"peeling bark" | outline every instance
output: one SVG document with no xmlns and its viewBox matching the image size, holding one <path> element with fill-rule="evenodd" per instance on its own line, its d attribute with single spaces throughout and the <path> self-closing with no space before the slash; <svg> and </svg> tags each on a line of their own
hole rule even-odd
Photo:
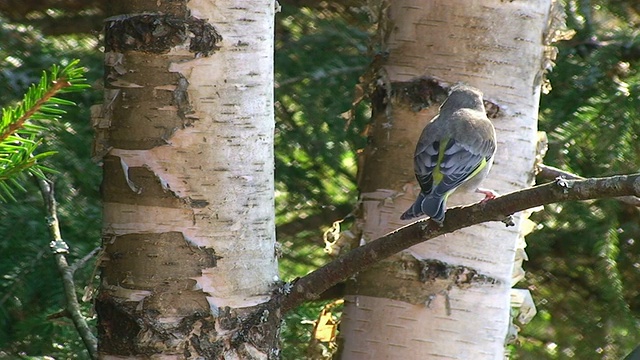
<svg viewBox="0 0 640 360">
<path fill-rule="evenodd" d="M 533 168 L 537 135 L 536 124 L 544 48 L 543 39 L 551 1 L 426 1 L 402 0 L 383 2 L 379 28 L 386 32 L 379 36 L 383 48 L 388 54 L 378 74 L 384 95 L 375 96 L 369 146 L 365 152 L 365 165 L 360 177 L 363 241 L 368 242 L 406 224 L 398 218 L 415 199 L 418 191 L 413 172 L 413 153 L 416 142 L 424 126 L 437 112 L 442 96 L 437 87 L 447 88 L 458 82 L 464 82 L 480 89 L 492 104 L 487 109 L 497 131 L 498 146 L 493 169 L 483 186 L 503 193 L 531 186 L 533 179 Z M 502 359 L 505 340 L 510 320 L 510 289 L 516 251 L 522 236 L 519 229 L 528 215 L 520 214 L 514 218 L 516 226 L 508 228 L 501 224 L 482 224 L 412 247 L 404 254 L 390 258 L 376 273 L 361 276 L 377 279 L 390 286 L 379 286 L 372 294 L 355 279 L 357 286 L 348 288 L 341 330 L 343 359 L 401 358 L 406 359 Z M 447 269 L 463 269 L 492 280 L 468 286 L 450 279 L 433 288 L 413 276 L 407 277 L 406 265 L 426 262 L 439 262 Z M 449 198 L 448 205 L 468 204 L 479 200 L 477 195 L 456 193 Z"/>
<path fill-rule="evenodd" d="M 104 207 L 102 282 L 96 308 L 99 316 L 100 356 L 134 356 L 169 355 L 178 358 L 224 358 L 265 359 L 277 355 L 278 312 L 266 314 L 260 325 L 249 329 L 240 329 L 241 320 L 257 305 L 269 300 L 272 287 L 278 282 L 275 243 L 273 192 L 273 29 L 274 4 L 270 1 L 195 1 L 159 2 L 145 1 L 114 1 L 112 16 L 106 20 L 105 53 L 105 105 L 93 111 L 96 136 L 94 156 L 103 163 L 104 177 L 102 188 Z"/>
</svg>

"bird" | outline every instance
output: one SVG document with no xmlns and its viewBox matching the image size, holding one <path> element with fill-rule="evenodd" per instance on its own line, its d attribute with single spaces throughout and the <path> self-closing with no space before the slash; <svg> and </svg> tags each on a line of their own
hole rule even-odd
<svg viewBox="0 0 640 360">
<path fill-rule="evenodd" d="M 461 187 L 472 189 L 485 195 L 484 201 L 494 198 L 498 195 L 492 190 L 477 187 L 490 171 L 496 150 L 496 136 L 494 126 L 486 115 L 482 91 L 465 84 L 458 84 L 452 87 L 447 98 L 440 107 L 439 112 L 424 128 L 417 143 L 414 156 L 414 171 L 421 190 L 413 205 L 400 216 L 403 221 L 426 215 L 441 225 L 445 218 L 447 198 L 455 191 Z"/>
</svg>

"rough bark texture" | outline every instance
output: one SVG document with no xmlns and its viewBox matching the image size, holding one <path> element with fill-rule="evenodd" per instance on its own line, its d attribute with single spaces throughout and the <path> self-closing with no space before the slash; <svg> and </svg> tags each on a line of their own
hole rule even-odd
<svg viewBox="0 0 640 360">
<path fill-rule="evenodd" d="M 129 355 L 143 357 L 162 354 L 178 358 L 229 358 L 258 359 L 276 355 L 277 313 L 264 314 L 261 325 L 238 333 L 241 319 L 255 306 L 268 300 L 277 276 L 273 204 L 273 28 L 274 5 L 272 1 L 167 1 L 112 1 L 111 17 L 106 20 L 105 103 L 95 114 L 96 139 L 94 153 L 104 166 L 103 196 L 104 210 L 102 284 L 96 307 L 99 317 L 100 352 L 103 357 Z"/>
<path fill-rule="evenodd" d="M 395 90 L 390 96 L 379 97 L 374 115 L 370 145 L 366 152 L 365 166 L 361 178 L 363 208 L 362 225 L 365 241 L 377 238 L 406 223 L 399 220 L 400 215 L 415 200 L 418 190 L 413 173 L 413 151 L 422 128 L 437 112 L 440 91 L 437 86 L 425 86 L 425 76 L 439 80 L 437 84 L 447 86 L 462 81 L 480 89 L 497 108 L 491 107 L 491 117 L 497 130 L 498 147 L 493 169 L 483 186 L 503 193 L 532 185 L 535 152 L 540 71 L 543 51 L 542 41 L 550 6 L 550 0 L 528 1 L 403 1 L 389 2 L 388 19 L 381 19 L 384 28 L 390 29 L 386 44 L 389 55 L 382 72 L 387 84 L 383 91 Z M 521 239 L 521 226 L 526 216 L 515 217 L 516 226 L 507 228 L 501 223 L 481 224 L 413 247 L 406 253 L 387 260 L 377 267 L 377 273 L 364 275 L 363 282 L 377 282 L 377 289 L 366 291 L 356 278 L 347 298 L 341 327 L 343 359 L 502 359 L 509 322 L 511 280 L 516 250 Z M 444 267 L 435 273 L 442 274 L 461 270 L 483 275 L 468 283 L 427 281 L 423 278 L 424 264 L 432 268 Z M 455 194 L 449 200 L 450 206 L 478 201 L 481 197 L 475 194 Z M 409 91 L 398 92 L 401 83 L 413 83 Z"/>
</svg>

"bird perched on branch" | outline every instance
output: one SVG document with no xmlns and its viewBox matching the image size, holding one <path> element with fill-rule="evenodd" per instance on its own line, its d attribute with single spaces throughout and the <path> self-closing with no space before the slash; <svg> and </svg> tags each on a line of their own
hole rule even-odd
<svg viewBox="0 0 640 360">
<path fill-rule="evenodd" d="M 401 216 L 402 221 L 425 215 L 440 223 L 444 222 L 447 197 L 462 186 L 486 195 L 484 201 L 495 197 L 496 193 L 490 190 L 477 187 L 487 175 L 491 167 L 496 148 L 496 139 L 494 127 L 486 115 L 482 94 L 478 89 L 465 85 L 456 85 L 451 90 L 448 97 L 440 107 L 439 112 L 425 127 L 417 144 L 414 157 L 414 169 L 421 191 L 414 204 Z"/>
</svg>

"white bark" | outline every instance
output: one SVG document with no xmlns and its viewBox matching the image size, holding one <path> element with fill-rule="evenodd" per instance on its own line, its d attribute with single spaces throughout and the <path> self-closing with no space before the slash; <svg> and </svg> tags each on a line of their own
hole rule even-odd
<svg viewBox="0 0 640 360">
<path fill-rule="evenodd" d="M 143 206 L 106 203 L 104 213 L 105 228 L 115 235 L 134 233 L 179 231 L 193 245 L 213 248 L 221 258 L 217 267 L 206 270 L 196 279 L 199 287 L 209 294 L 208 299 L 213 307 L 248 307 L 267 300 L 269 296 L 269 285 L 277 279 L 277 268 L 274 256 L 273 155 L 273 2 L 263 1 L 192 1 L 188 4 L 194 17 L 209 20 L 223 36 L 220 50 L 211 56 L 175 63 L 167 70 L 180 73 L 189 82 L 188 93 L 194 112 L 192 126 L 176 130 L 165 145 L 148 150 L 113 149 L 110 154 L 120 157 L 125 167 L 144 166 L 156 175 L 166 189 L 174 192 L 178 197 L 205 201 L 209 204 L 203 208 L 170 209 L 158 206 Z M 184 48 L 175 48 L 167 56 L 193 56 Z M 149 91 L 174 90 L 173 83 Z M 175 107 L 166 107 L 166 111 L 177 111 Z"/>
<path fill-rule="evenodd" d="M 540 83 L 538 84 L 543 52 L 542 41 L 551 0 L 517 1 L 430 1 L 390 1 L 391 33 L 388 42 L 389 58 L 385 69 L 391 82 L 408 81 L 421 76 L 431 76 L 451 84 L 461 81 L 481 89 L 486 98 L 500 106 L 500 116 L 493 121 L 497 132 L 498 147 L 493 169 L 483 186 L 504 193 L 531 186 L 537 136 L 537 119 Z M 509 322 L 511 280 L 517 244 L 521 236 L 522 216 L 515 216 L 516 226 L 507 228 L 503 223 L 491 223 L 474 226 L 411 248 L 410 253 L 418 259 L 437 259 L 451 265 L 464 265 L 496 280 L 497 284 L 476 284 L 464 289 L 454 286 L 448 291 L 438 293 L 428 306 L 369 296 L 349 296 L 347 300 L 340 331 L 345 340 L 342 352 L 343 359 L 502 359 Z M 364 202 L 364 235 L 367 240 L 374 239 L 404 224 L 398 217 L 415 199 L 418 190 L 416 185 L 413 190 L 385 189 L 362 195 Z M 449 206 L 472 203 L 481 199 L 480 195 L 456 194 L 449 199 Z M 415 184 L 411 169 L 395 170 L 406 172 L 406 182 Z M 433 115 L 421 116 L 420 130 Z M 411 156 L 413 146 L 407 146 L 407 157 Z M 416 131 L 413 137 L 414 145 L 420 133 Z"/>
<path fill-rule="evenodd" d="M 236 0 L 223 2 L 191 1 L 189 5 L 193 16 L 208 19 L 224 35 L 220 51 L 213 56 L 175 64 L 170 70 L 179 72 L 189 80 L 189 95 L 197 118 L 205 121 L 194 121 L 194 127 L 185 129 L 191 133 L 176 137 L 174 153 L 168 157 L 174 166 L 170 173 L 179 175 L 174 183 L 178 186 L 185 181 L 190 187 L 191 197 L 204 198 L 211 204 L 203 211 L 193 212 L 198 224 L 184 227 L 188 234 L 194 228 L 192 240 L 197 246 L 213 247 L 221 258 L 216 268 L 204 272 L 197 282 L 208 295 L 209 302 L 215 306 L 246 307 L 269 300 L 271 284 L 278 280 L 275 252 L 274 199 L 274 166 L 273 143 L 274 121 L 273 98 L 273 1 L 252 1 Z M 195 179 L 191 173 L 195 167 L 200 171 L 200 177 Z M 188 150 L 182 153 L 181 146 Z"/>
<path fill-rule="evenodd" d="M 139 303 L 138 310 L 145 310 L 151 298 L 164 305 L 157 307 L 159 324 L 177 324 L 191 311 L 208 302 L 212 315 L 216 316 L 221 307 L 246 308 L 269 300 L 273 283 L 279 279 L 275 254 L 273 137 L 274 127 L 273 96 L 273 62 L 274 2 L 270 0 L 232 0 L 216 1 L 192 0 L 187 5 L 191 16 L 207 20 L 223 38 L 210 56 L 198 56 L 189 50 L 189 40 L 166 53 L 152 55 L 131 51 L 112 56 L 123 70 L 121 79 L 109 83 L 114 104 L 124 104 L 131 113 L 140 112 L 136 121 L 144 122 L 166 117 L 180 117 L 178 107 L 167 92 L 174 92 L 181 84 L 174 81 L 149 87 L 142 79 L 139 83 L 127 82 L 126 78 L 145 66 L 160 66 L 162 71 L 179 74 L 184 78 L 191 112 L 186 113 L 187 125 L 169 130 L 164 144 L 147 149 L 114 145 L 107 154 L 119 159 L 132 198 L 150 191 L 150 187 L 141 185 L 130 175 L 132 169 L 143 169 L 150 172 L 163 191 L 157 199 L 119 201 L 113 198 L 104 202 L 104 230 L 108 250 L 130 235 L 147 236 L 140 246 L 158 245 L 165 234 L 179 233 L 189 247 L 199 250 L 185 260 L 176 254 L 160 255 L 150 247 L 126 252 L 127 258 L 153 259 L 165 255 L 168 261 L 202 262 L 202 249 L 213 249 L 207 255 L 214 259 L 215 266 L 198 269 L 190 279 L 195 280 L 194 288 L 183 288 L 186 293 L 201 290 L 205 297 L 181 302 L 180 289 L 171 289 L 171 303 L 164 294 L 165 288 L 150 283 L 104 283 L 102 290 L 119 301 Z M 151 94 L 156 99 L 169 99 L 166 103 L 135 103 L 131 98 Z M 173 286 L 174 282 L 169 273 L 166 288 Z M 108 128 L 109 120 L 104 120 L 98 127 Z M 104 261 L 117 261 L 112 251 L 107 253 L 112 257 Z M 150 274 L 148 279 L 155 280 L 161 275 Z M 178 77 L 164 76 L 170 80 Z"/>
</svg>

